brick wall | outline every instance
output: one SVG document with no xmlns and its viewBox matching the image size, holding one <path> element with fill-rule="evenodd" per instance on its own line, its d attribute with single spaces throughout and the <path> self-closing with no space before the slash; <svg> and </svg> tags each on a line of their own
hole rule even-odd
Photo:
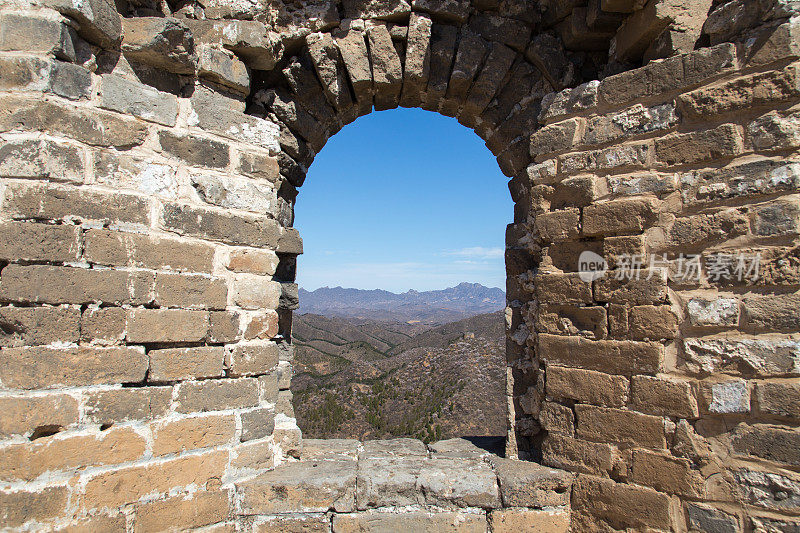
<svg viewBox="0 0 800 533">
<path fill-rule="evenodd" d="M 17 0 L 0 5 L 0 397 L 0 523 L 10 529 L 154 530 L 175 527 L 249 530 L 285 516 L 252 518 L 240 487 L 253 485 L 268 493 L 277 470 L 303 456 L 291 405 L 291 315 L 297 304 L 295 265 L 303 244 L 293 225 L 293 204 L 316 153 L 342 127 L 375 108 L 420 107 L 454 117 L 483 137 L 509 181 L 516 208 L 507 236 L 509 454 L 576 473 L 571 492 L 573 530 L 789 530 L 800 513 L 798 311 L 800 206 L 798 41 L 795 3 L 783 1 L 592 0 L 587 2 L 500 0 L 330 0 L 199 3 Z M 757 257 L 759 277 L 720 277 L 721 258 Z M 383 523 L 369 516 L 333 519 L 317 508 L 312 517 L 324 531 Z M 579 256 L 588 250 L 606 260 L 609 271 L 588 283 L 578 270 Z M 624 276 L 633 256 L 643 260 L 639 279 Z M 688 278 L 680 254 L 693 256 L 698 275 Z"/>
</svg>

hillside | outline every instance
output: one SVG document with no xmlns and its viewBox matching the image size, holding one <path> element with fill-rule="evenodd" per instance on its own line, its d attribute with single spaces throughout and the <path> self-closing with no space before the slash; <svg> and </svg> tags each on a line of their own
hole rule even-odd
<svg viewBox="0 0 800 533">
<path fill-rule="evenodd" d="M 479 284 L 462 283 L 455 287 L 434 291 L 419 292 L 413 290 L 400 294 L 379 290 L 368 290 L 324 287 L 313 291 L 300 290 L 300 307 L 297 314 L 313 314 L 364 319 L 374 322 L 398 322 L 419 321 L 426 324 L 435 325 L 456 321 L 475 315 L 495 312 L 505 307 L 505 295 L 501 289 L 485 287 Z"/>
<path fill-rule="evenodd" d="M 489 436 L 505 434 L 505 368 L 502 312 L 471 317 L 439 326 L 432 326 L 421 323 L 383 322 L 309 314 L 296 316 L 293 325 L 295 348 L 293 389 L 295 413 L 304 434 L 311 438 L 350 438 L 369 439 L 399 436 L 412 436 L 428 441 L 459 436 Z"/>
</svg>

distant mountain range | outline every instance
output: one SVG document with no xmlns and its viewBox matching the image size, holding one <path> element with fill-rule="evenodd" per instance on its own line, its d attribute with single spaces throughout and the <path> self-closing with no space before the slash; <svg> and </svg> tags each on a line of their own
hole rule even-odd
<svg viewBox="0 0 800 533">
<path fill-rule="evenodd" d="M 417 321 L 428 324 L 440 324 L 457 321 L 475 315 L 495 312 L 505 307 L 505 292 L 498 288 L 489 288 L 477 283 L 462 283 L 454 287 L 441 290 L 420 292 L 413 290 L 400 294 L 382 290 L 366 290 L 337 287 L 331 288 L 325 287 L 312 291 L 307 291 L 301 288 L 299 292 L 300 302 L 299 314 L 313 314 L 363 319 L 390 322 L 404 322 Z"/>
</svg>

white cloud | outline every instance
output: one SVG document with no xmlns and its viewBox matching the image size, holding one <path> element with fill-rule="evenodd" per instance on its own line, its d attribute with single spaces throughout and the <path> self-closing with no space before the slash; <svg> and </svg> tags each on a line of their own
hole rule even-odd
<svg viewBox="0 0 800 533">
<path fill-rule="evenodd" d="M 465 257 L 473 259 L 495 259 L 504 257 L 505 250 L 499 247 L 493 248 L 481 247 L 468 247 L 457 250 L 455 250 L 444 252 L 444 255 L 453 256 Z"/>
</svg>

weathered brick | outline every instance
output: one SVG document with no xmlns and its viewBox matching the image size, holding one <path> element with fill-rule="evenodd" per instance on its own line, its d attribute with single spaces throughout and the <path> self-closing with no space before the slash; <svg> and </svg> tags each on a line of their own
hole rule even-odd
<svg viewBox="0 0 800 533">
<path fill-rule="evenodd" d="M 669 165 L 676 165 L 692 163 L 708 160 L 728 158 L 744 153 L 743 134 L 740 126 L 729 124 L 724 124 L 713 129 L 688 133 L 675 134 L 656 140 L 656 156 L 658 160 Z"/>
<path fill-rule="evenodd" d="M 176 239 L 154 235 L 145 235 L 104 230 L 91 230 L 85 233 L 85 245 L 84 256 L 89 262 L 106 265 L 132 266 L 156 269 L 169 269 L 199 272 L 211 272 L 213 268 L 214 247 L 200 243 L 191 243 Z"/>
<path fill-rule="evenodd" d="M 61 533 L 91 533 L 100 531 L 104 532 L 121 531 L 126 529 L 126 516 L 121 513 L 114 516 L 109 516 L 100 514 L 83 519 L 79 519 L 64 527 L 57 530 Z"/>
<path fill-rule="evenodd" d="M 800 233 L 800 208 L 797 195 L 779 199 L 752 207 L 752 230 L 755 235 L 769 237 L 788 235 L 795 235 Z"/>
<path fill-rule="evenodd" d="M 24 51 L 30 53 L 38 52 L 47 55 L 53 55 L 59 59 L 66 61 L 75 61 L 75 51 L 73 41 L 74 33 L 70 27 L 56 16 L 46 16 L 50 14 L 6 12 L 0 18 L 0 50 L 7 51 Z"/>
<path fill-rule="evenodd" d="M 740 455 L 757 457 L 771 461 L 795 466 L 800 465 L 800 432 L 792 429 L 760 424 L 749 425 L 741 424 L 736 427 L 731 438 L 731 444 L 734 452 Z"/>
<path fill-rule="evenodd" d="M 690 382 L 675 379 L 644 376 L 634 376 L 632 382 L 632 407 L 637 410 L 646 413 L 663 416 L 669 416 L 681 418 L 697 418 L 699 414 L 697 401 L 694 396 Z"/>
<path fill-rule="evenodd" d="M 397 514 L 384 513 L 373 510 L 368 510 L 364 512 L 349 514 L 335 514 L 332 521 L 334 530 L 344 533 L 354 533 L 364 531 L 418 531 L 428 529 L 435 531 L 450 531 L 460 533 L 476 533 L 486 531 L 487 527 L 486 517 L 482 514 L 471 514 L 460 512 L 435 512 L 415 511 Z"/>
<path fill-rule="evenodd" d="M 98 384 L 110 384 L 126 382 L 138 382 L 144 379 L 148 366 L 147 357 L 142 349 L 135 347 L 96 347 L 81 346 L 73 348 L 52 348 L 38 347 L 16 348 L 2 348 L 4 364 L 0 369 L 0 378 L 5 387 L 27 389 L 48 388 L 58 386 L 80 386 Z"/>
<path fill-rule="evenodd" d="M 77 343 L 79 339 L 80 327 L 80 308 L 73 307 L 0 307 L 0 347 L 15 347 L 51 344 L 56 342 Z"/>
<path fill-rule="evenodd" d="M 179 385 L 176 410 L 183 413 L 201 412 L 251 407 L 256 406 L 259 402 L 258 380 L 250 378 L 214 380 L 195 382 L 184 382 Z"/>
<path fill-rule="evenodd" d="M 164 204 L 163 223 L 165 228 L 181 234 L 225 242 L 230 244 L 237 245 L 276 248 L 279 235 L 279 226 L 273 219 L 251 215 L 235 215 L 225 211 L 214 210 L 176 204 Z"/>
<path fill-rule="evenodd" d="M 171 127 L 176 123 L 178 111 L 178 100 L 176 96 L 159 91 L 149 86 L 112 74 L 107 74 L 100 77 L 98 88 L 99 104 L 103 108 L 131 115 Z"/>
<path fill-rule="evenodd" d="M 535 318 L 536 330 L 543 333 L 567 335 L 572 334 L 577 330 L 582 336 L 595 339 L 604 339 L 607 335 L 607 328 L 608 322 L 605 307 L 579 307 L 567 305 L 559 306 L 541 305 Z"/>
<path fill-rule="evenodd" d="M 8 178 L 29 178 L 80 183 L 84 182 L 84 155 L 82 150 L 73 146 L 55 142 L 47 139 L 30 139 L 26 140 L 13 140 L 5 141 L 0 149 L 0 176 Z M 5 121 L 7 117 L 0 117 Z"/>
<path fill-rule="evenodd" d="M 542 404 L 538 419 L 540 426 L 550 434 L 556 433 L 572 437 L 574 434 L 574 415 L 571 409 L 558 403 L 546 401 Z"/>
<path fill-rule="evenodd" d="M 782 101 L 800 96 L 800 82 L 798 78 L 798 64 L 792 64 L 781 70 L 772 71 L 745 76 L 734 80 L 704 87 L 680 96 L 678 100 L 684 112 L 691 117 L 706 118 L 743 109 L 748 109 L 764 105 L 774 105 Z"/>
<path fill-rule="evenodd" d="M 44 473 L 78 469 L 87 467 L 118 464 L 138 459 L 145 453 L 146 445 L 145 439 L 130 428 L 114 428 L 92 435 L 79 435 L 68 437 L 55 436 L 36 440 L 29 443 L 14 444 L 0 449 L 0 478 L 6 481 L 33 481 Z"/>
<path fill-rule="evenodd" d="M 279 261 L 277 254 L 271 250 L 251 249 L 232 249 L 227 259 L 226 268 L 232 271 L 256 274 L 270 276 L 274 274 L 277 268 Z"/>
<path fill-rule="evenodd" d="M 240 318 L 238 314 L 224 311 L 214 311 L 209 314 L 209 320 L 210 324 L 209 331 L 209 340 L 212 342 L 232 342 L 239 339 L 240 323 Z"/>
<path fill-rule="evenodd" d="M 78 402 L 74 397 L 63 394 L 54 394 L 45 396 L 25 397 L 5 396 L 0 398 L 0 435 L 5 436 L 17 434 L 26 434 L 39 428 L 59 429 L 68 427 L 78 422 Z"/>
<path fill-rule="evenodd" d="M 224 349 L 220 347 L 205 347 L 177 348 L 154 350 L 148 352 L 150 363 L 148 381 L 173 381 L 206 378 L 223 377 L 225 374 L 223 366 L 224 360 Z"/>
<path fill-rule="evenodd" d="M 91 74 L 86 69 L 70 63 L 37 57 L 15 55 L 0 57 L 0 71 L 3 75 L 0 79 L 0 89 L 7 90 L 38 91 L 52 93 L 74 100 L 88 98 L 91 93 Z"/>
<path fill-rule="evenodd" d="M 274 467 L 274 448 L 271 440 L 261 440 L 236 445 L 231 462 L 231 467 L 238 469 L 267 470 Z"/>
<path fill-rule="evenodd" d="M 281 286 L 279 282 L 272 281 L 271 277 L 246 274 L 238 274 L 235 279 L 231 290 L 233 303 L 245 309 L 278 309 L 281 293 Z"/>
<path fill-rule="evenodd" d="M 751 409 L 751 397 L 750 388 L 745 380 L 725 377 L 711 381 L 707 380 L 700 383 L 700 398 L 702 411 L 706 413 L 724 414 L 743 413 L 749 413 Z"/>
<path fill-rule="evenodd" d="M 242 428 L 241 441 L 244 442 L 265 437 L 271 435 L 273 431 L 275 414 L 273 410 L 265 408 L 261 408 L 241 413 L 241 422 Z"/>
<path fill-rule="evenodd" d="M 144 198 L 132 195 L 102 192 L 80 188 L 70 188 L 48 185 L 15 183 L 7 185 L 3 207 L 13 218 L 60 220 L 77 218 L 88 221 L 99 221 L 109 223 L 127 223 L 149 225 L 149 202 Z"/>
<path fill-rule="evenodd" d="M 232 440 L 236 429 L 235 417 L 231 414 L 184 418 L 168 422 L 157 423 L 152 425 L 153 437 L 153 455 L 158 456 L 178 453 L 203 448 L 224 445 Z"/>
<path fill-rule="evenodd" d="M 585 236 L 602 235 L 616 235 L 635 234 L 643 232 L 646 228 L 654 223 L 657 215 L 658 205 L 651 200 L 635 199 L 622 199 L 596 203 L 583 208 L 582 231 Z"/>
<path fill-rule="evenodd" d="M 66 514 L 66 508 L 69 497 L 69 489 L 64 486 L 54 486 L 35 491 L 26 491 L 4 492 L 0 493 L 0 521 L 7 527 L 19 527 L 29 521 L 37 521 L 43 523 Z"/>
<path fill-rule="evenodd" d="M 257 521 L 254 525 L 254 533 L 330 533 L 331 521 L 326 515 L 278 515 L 270 517 L 266 517 L 261 521 Z"/>
<path fill-rule="evenodd" d="M 384 24 L 377 24 L 368 29 L 367 36 L 370 61 L 372 68 L 375 108 L 381 110 L 396 108 L 399 104 L 399 100 L 402 87 L 403 73 L 401 60 L 394 47 L 388 30 Z"/>
<path fill-rule="evenodd" d="M 303 242 L 298 230 L 295 228 L 283 228 L 278 243 L 277 252 L 287 254 L 303 254 Z"/>
<path fill-rule="evenodd" d="M 80 232 L 78 227 L 69 225 L 51 225 L 20 222 L 5 222 L 0 225 L 0 259 L 18 261 L 22 260 L 63 262 L 76 261 L 79 250 L 79 238 Z"/>
<path fill-rule="evenodd" d="M 227 304 L 227 284 L 223 279 L 206 277 L 201 275 L 192 275 L 157 273 L 155 277 L 155 297 L 154 301 L 157 305 L 165 307 L 172 307 L 210 309 L 224 309 Z"/>
<path fill-rule="evenodd" d="M 576 208 L 567 209 L 545 213 L 538 215 L 535 220 L 535 227 L 538 232 L 541 239 L 549 242 L 575 238 L 579 235 L 580 210 Z"/>
<path fill-rule="evenodd" d="M 188 27 L 179 20 L 171 17 L 146 17 L 122 18 L 124 38 L 122 49 L 126 56 L 139 62 L 178 74 L 194 74 L 197 66 L 197 58 L 192 34 Z"/>
<path fill-rule="evenodd" d="M 539 346 L 539 354 L 546 362 L 562 366 L 567 366 L 625 375 L 640 373 L 655 373 L 660 369 L 663 359 L 663 346 L 655 343 L 607 340 L 591 341 L 578 337 L 572 337 L 540 334 L 538 338 Z"/>
<path fill-rule="evenodd" d="M 160 131 L 159 136 L 159 141 L 162 148 L 167 154 L 178 158 L 190 165 L 214 168 L 226 168 L 230 161 L 229 146 L 221 142 L 194 136 L 180 136 L 168 131 Z"/>
<path fill-rule="evenodd" d="M 267 344 L 238 344 L 234 346 L 230 354 L 228 366 L 232 376 L 243 376 L 263 374 L 273 369 L 278 364 L 279 352 L 277 344 L 273 343 Z"/>
<path fill-rule="evenodd" d="M 134 343 L 194 342 L 205 341 L 209 328 L 208 312 L 177 309 L 171 310 L 163 309 L 130 309 L 127 316 L 127 341 Z"/>
<path fill-rule="evenodd" d="M 544 509 L 540 510 L 526 509 L 505 509 L 492 511 L 489 517 L 492 532 L 499 533 L 514 533 L 531 528 L 535 531 L 545 531 L 553 533 L 566 533 L 570 531 L 570 514 L 564 509 Z"/>
<path fill-rule="evenodd" d="M 173 524 L 188 528 L 198 528 L 226 520 L 229 516 L 229 496 L 227 491 L 212 491 L 207 492 L 198 492 L 191 498 L 179 496 L 160 501 L 137 505 L 133 531 L 140 532 L 154 531 L 163 528 L 165 524 Z"/>
<path fill-rule="evenodd" d="M 169 410 L 173 388 L 171 386 L 163 387 L 136 387 L 87 392 L 84 397 L 84 417 L 87 422 L 97 424 L 111 424 L 137 420 L 149 420 L 165 416 Z"/>
<path fill-rule="evenodd" d="M 238 172 L 247 176 L 272 183 L 276 183 L 279 179 L 280 175 L 280 170 L 277 158 L 272 156 L 260 154 L 248 151 L 240 153 L 239 163 L 237 169 Z"/>
<path fill-rule="evenodd" d="M 670 306 L 666 305 L 659 305 L 657 306 L 647 305 L 635 306 L 631 309 L 629 326 L 632 338 L 636 340 L 648 340 L 673 339 L 677 334 L 677 316 Z"/>
<path fill-rule="evenodd" d="M 727 336 L 722 338 L 708 337 L 683 340 L 683 354 L 687 367 L 711 373 L 723 370 L 728 373 L 762 376 L 800 375 L 800 359 L 798 350 L 800 345 L 796 340 L 779 338 L 758 338 Z"/>
<path fill-rule="evenodd" d="M 629 382 L 627 378 L 594 371 L 549 365 L 546 372 L 546 384 L 548 397 L 559 399 L 571 399 L 580 402 L 611 407 L 621 407 L 625 405 L 628 398 Z"/>
<path fill-rule="evenodd" d="M 543 127 L 531 136 L 530 155 L 536 159 L 546 154 L 570 150 L 580 143 L 585 127 L 585 119 L 575 118 Z"/>
<path fill-rule="evenodd" d="M 756 396 L 760 411 L 766 413 L 777 416 L 796 419 L 800 419 L 800 382 L 794 381 L 783 380 L 781 381 L 759 382 L 756 387 Z"/>
<path fill-rule="evenodd" d="M 649 107 L 638 104 L 625 110 L 607 115 L 601 115 L 588 120 L 582 142 L 587 145 L 593 145 L 604 144 L 656 131 L 668 129 L 677 124 L 678 118 L 674 104 L 668 103 Z"/>
<path fill-rule="evenodd" d="M 578 438 L 601 442 L 616 443 L 653 448 L 665 448 L 664 426 L 662 417 L 648 415 L 626 410 L 600 407 L 588 405 L 575 405 Z"/>
<path fill-rule="evenodd" d="M 769 151 L 793 148 L 800 145 L 800 114 L 789 114 L 772 111 L 749 123 L 747 127 L 747 133 L 750 142 L 755 149 L 761 151 Z"/>
<path fill-rule="evenodd" d="M 582 280 L 577 274 L 561 274 L 538 272 L 532 282 L 538 301 L 545 304 L 564 303 L 593 303 L 591 285 Z"/>
<path fill-rule="evenodd" d="M 573 512 L 592 516 L 617 528 L 631 528 L 635 530 L 645 530 L 649 528 L 666 530 L 670 528 L 670 500 L 668 496 L 655 490 L 622 483 L 617 483 L 612 480 L 583 475 L 578 475 L 573 490 Z M 601 529 L 601 524 L 595 524 L 592 528 Z"/>
<path fill-rule="evenodd" d="M 607 274 L 594 282 L 594 297 L 596 301 L 632 305 L 645 305 L 665 302 L 667 295 L 667 272 L 661 268 L 643 269 L 639 272 L 639 278 L 634 274 L 628 280 L 626 276 L 618 280 L 616 274 Z"/>
<path fill-rule="evenodd" d="M 700 472 L 692 469 L 690 460 L 677 458 L 667 454 L 653 452 L 646 450 L 634 450 L 633 455 L 631 480 L 635 483 L 652 487 L 659 491 L 694 498 L 701 498 L 705 496 L 704 481 Z"/>
<path fill-rule="evenodd" d="M 575 472 L 602 475 L 607 475 L 613 467 L 614 457 L 612 448 L 609 444 L 584 441 L 557 434 L 551 434 L 544 439 L 542 447 L 542 461 L 545 465 Z"/>
<path fill-rule="evenodd" d="M 714 299 L 698 297 L 689 299 L 686 305 L 686 310 L 690 321 L 693 326 L 702 327 L 712 327 L 735 326 L 739 325 L 739 319 L 740 313 L 738 300 L 734 298 L 716 298 Z"/>
<path fill-rule="evenodd" d="M 94 156 L 94 183 L 114 189 L 127 189 L 168 199 L 176 199 L 180 193 L 181 183 L 178 173 L 178 165 L 163 164 L 154 162 L 152 158 L 127 155 L 127 152 L 95 151 Z"/>
<path fill-rule="evenodd" d="M 112 508 L 136 502 L 144 495 L 155 493 L 165 493 L 174 488 L 192 485 L 202 488 L 210 481 L 220 479 L 224 474 L 228 460 L 228 451 L 216 451 L 198 455 L 188 456 L 166 461 L 120 469 L 99 474 L 89 479 L 86 485 L 83 505 L 86 510 L 107 507 Z"/>
</svg>

